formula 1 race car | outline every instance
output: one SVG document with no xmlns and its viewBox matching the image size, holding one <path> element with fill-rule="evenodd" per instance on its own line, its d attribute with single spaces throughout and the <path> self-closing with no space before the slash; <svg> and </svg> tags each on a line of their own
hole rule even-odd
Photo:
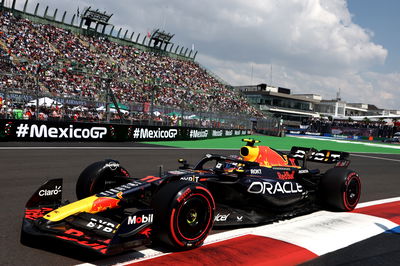
<svg viewBox="0 0 400 266">
<path fill-rule="evenodd" d="M 154 243 L 165 244 L 175 250 L 191 249 L 201 245 L 213 226 L 246 226 L 267 223 L 300 215 L 322 209 L 342 211 L 352 211 L 360 199 L 361 185 L 359 174 L 347 168 L 349 164 L 349 153 L 326 150 L 317 151 L 311 148 L 293 147 L 288 155 L 265 146 L 256 146 L 257 140 L 251 139 L 243 139 L 248 144 L 240 149 L 240 156 L 225 156 L 208 154 L 192 167 L 184 160 L 179 160 L 182 165 L 177 170 L 167 172 L 158 176 L 147 176 L 143 178 L 132 178 L 127 171 L 116 160 L 105 160 L 91 164 L 79 176 L 76 186 L 77 202 L 62 202 L 62 179 L 53 179 L 48 181 L 35 192 L 26 205 L 22 228 L 22 238 L 48 237 L 91 249 L 101 254 L 112 254 L 143 245 Z M 307 164 L 309 161 L 336 164 L 323 174 L 317 169 L 308 169 Z"/>
</svg>

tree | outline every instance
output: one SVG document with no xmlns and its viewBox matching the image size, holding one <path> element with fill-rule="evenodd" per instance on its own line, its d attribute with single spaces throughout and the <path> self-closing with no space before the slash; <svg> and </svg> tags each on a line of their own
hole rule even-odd
<svg viewBox="0 0 400 266">
<path fill-rule="evenodd" d="M 368 117 L 364 117 L 363 120 L 363 122 L 366 123 L 364 124 L 368 126 L 370 123 L 370 119 Z"/>
</svg>

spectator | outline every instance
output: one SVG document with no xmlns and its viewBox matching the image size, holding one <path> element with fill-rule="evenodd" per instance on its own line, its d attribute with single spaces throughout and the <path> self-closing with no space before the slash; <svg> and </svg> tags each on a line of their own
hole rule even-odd
<svg viewBox="0 0 400 266">
<path fill-rule="evenodd" d="M 0 50 L 2 55 L 12 59 L 6 64 L 0 64 L 0 71 L 10 73 L 0 78 L 0 90 L 18 89 L 27 94 L 31 94 L 36 91 L 58 97 L 80 99 L 87 101 L 98 101 L 104 98 L 109 86 L 119 102 L 127 104 L 142 104 L 154 101 L 155 105 L 201 112 L 213 112 L 234 114 L 245 114 L 253 116 L 262 116 L 261 112 L 249 105 L 243 97 L 217 80 L 195 62 L 174 58 L 140 50 L 132 46 L 122 45 L 110 41 L 104 37 L 100 38 L 76 35 L 67 30 L 49 25 L 38 24 L 23 18 L 18 18 L 6 12 L 1 12 L 0 17 L 0 25 L 4 25 L 0 37 L 0 41 L 7 50 Z M 76 114 L 65 114 L 78 121 L 82 117 L 90 117 L 94 121 L 93 114 Z M 112 81 L 108 84 L 100 77 L 105 75 L 112 76 Z M 61 114 L 57 112 L 48 114 L 52 117 L 60 118 Z M 138 119 L 143 119 L 143 113 Z"/>
</svg>

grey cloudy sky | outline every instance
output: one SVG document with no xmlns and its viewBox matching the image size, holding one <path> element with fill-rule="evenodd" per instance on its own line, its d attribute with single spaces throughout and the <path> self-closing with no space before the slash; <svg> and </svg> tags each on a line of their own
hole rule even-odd
<svg viewBox="0 0 400 266">
<path fill-rule="evenodd" d="M 333 99 L 340 87 L 342 99 L 348 102 L 360 102 L 374 104 L 381 108 L 400 109 L 400 72 L 375 72 L 377 67 L 384 65 L 389 55 L 388 50 L 381 44 L 374 42 L 374 32 L 354 23 L 352 19 L 354 15 L 349 11 L 346 0 L 201 0 L 130 0 L 73 0 L 65 1 L 45 0 L 37 1 L 31 0 L 28 5 L 31 12 L 38 1 L 43 12 L 45 5 L 49 5 L 49 10 L 59 9 L 59 16 L 65 9 L 70 16 L 79 7 L 81 11 L 87 6 L 114 14 L 110 21 L 114 25 L 143 35 L 155 28 L 160 28 L 175 34 L 173 42 L 179 45 L 191 48 L 193 43 L 198 53 L 196 60 L 232 85 L 244 85 L 265 83 L 292 89 L 292 93 L 311 93 L 320 94 L 325 99 Z M 17 0 L 17 8 L 21 9 L 26 0 Z"/>
</svg>

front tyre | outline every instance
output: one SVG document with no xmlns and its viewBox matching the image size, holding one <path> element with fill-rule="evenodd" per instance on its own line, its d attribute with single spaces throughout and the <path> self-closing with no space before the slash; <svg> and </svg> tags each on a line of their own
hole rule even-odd
<svg viewBox="0 0 400 266">
<path fill-rule="evenodd" d="M 351 170 L 344 168 L 333 168 L 328 170 L 322 178 L 320 183 L 320 187 L 321 197 L 324 203 L 325 203 L 330 207 L 342 211 L 350 211 L 354 209 L 358 203 L 360 198 L 361 192 L 361 182 L 359 177 L 357 173 Z"/>
<path fill-rule="evenodd" d="M 152 201 L 152 205 L 155 214 L 154 223 L 154 238 L 166 244 L 174 249 L 183 250 L 194 248 L 201 245 L 204 241 L 212 227 L 214 219 L 214 215 L 215 205 L 213 197 L 207 188 L 201 184 L 190 182 L 171 182 L 162 187 L 155 195 Z"/>
<path fill-rule="evenodd" d="M 121 166 L 118 161 L 109 159 L 106 160 L 95 162 L 86 167 L 82 172 L 79 177 L 76 184 L 76 193 L 78 200 L 79 200 L 104 191 L 130 182 L 131 178 L 127 170 Z"/>
</svg>

